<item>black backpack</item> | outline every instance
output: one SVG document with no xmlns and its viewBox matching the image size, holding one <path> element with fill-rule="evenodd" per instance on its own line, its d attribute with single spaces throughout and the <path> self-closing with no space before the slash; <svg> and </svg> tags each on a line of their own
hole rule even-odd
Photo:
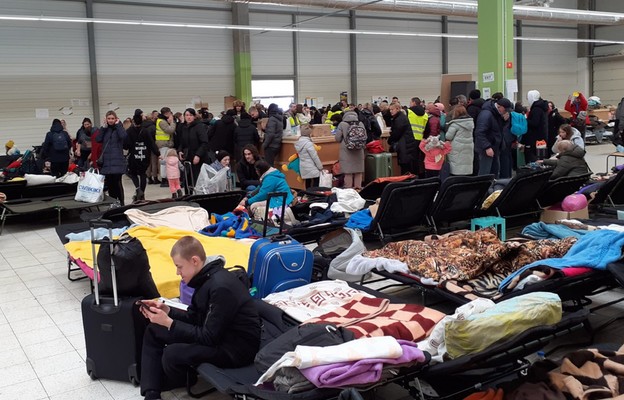
<svg viewBox="0 0 624 400">
<path fill-rule="evenodd" d="M 69 148 L 66 135 L 68 135 L 63 131 L 59 131 L 61 132 L 51 132 L 52 136 L 52 145 L 53 149 L 57 151 L 61 151 L 68 150 Z"/>
</svg>

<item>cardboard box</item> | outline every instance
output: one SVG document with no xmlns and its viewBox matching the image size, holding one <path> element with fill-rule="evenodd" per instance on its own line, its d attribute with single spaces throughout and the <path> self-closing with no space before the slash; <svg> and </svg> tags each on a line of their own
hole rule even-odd
<svg viewBox="0 0 624 400">
<path fill-rule="evenodd" d="M 312 124 L 311 127 L 312 127 L 312 131 L 310 135 L 311 137 L 332 136 L 331 129 L 331 125 L 327 124 Z"/>
<path fill-rule="evenodd" d="M 589 217 L 588 208 L 586 207 L 580 210 L 572 212 L 568 212 L 555 207 L 549 207 L 544 209 L 539 220 L 546 223 L 554 223 L 558 220 L 567 219 L 588 219 Z"/>
</svg>

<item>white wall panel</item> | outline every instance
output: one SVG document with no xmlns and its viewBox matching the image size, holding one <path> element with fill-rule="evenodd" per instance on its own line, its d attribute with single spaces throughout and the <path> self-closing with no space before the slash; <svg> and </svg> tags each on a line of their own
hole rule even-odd
<svg viewBox="0 0 624 400">
<path fill-rule="evenodd" d="M 407 37 L 381 35 L 367 36 L 358 36 L 358 102 L 362 103 L 370 100 L 374 96 L 397 96 L 402 104 L 408 104 L 411 97 L 417 96 L 429 101 L 434 100 L 439 94 L 442 57 L 441 52 L 441 38 Z M 365 30 L 435 33 L 441 32 L 441 24 L 439 20 L 430 22 L 418 21 L 390 21 L 382 19 L 367 19 L 358 19 L 357 28 Z"/>
<path fill-rule="evenodd" d="M 250 34 L 252 76 L 267 75 L 294 75 L 293 58 L 293 41 L 291 32 L 264 32 L 252 31 Z M 281 27 L 290 25 L 292 22 L 291 15 L 260 13 L 250 13 L 250 25 L 254 26 L 271 27 Z"/>
<path fill-rule="evenodd" d="M 448 74 L 460 74 L 469 73 L 476 77 L 478 72 L 478 43 L 477 39 L 470 39 L 448 38 Z M 449 20 L 448 27 L 449 34 L 468 35 L 477 35 L 477 26 L 476 22 L 473 18 L 471 23 L 464 23 L 454 22 L 455 18 Z"/>
<path fill-rule="evenodd" d="M 146 112 L 166 106 L 180 112 L 197 96 L 210 104 L 210 110 L 215 114 L 223 110 L 223 97 L 234 93 L 232 45 L 231 31 L 218 30 L 143 26 L 96 24 L 95 37 L 101 109 L 103 113 L 109 108 L 108 103 L 118 104 L 120 118 L 131 116 L 135 108 L 141 108 Z M 231 15 L 229 11 L 222 12 L 178 9 L 174 12 L 171 8 L 139 6 L 127 6 L 95 3 L 94 14 L 96 18 L 129 19 L 140 19 L 154 21 L 227 24 L 231 23 Z"/>
<path fill-rule="evenodd" d="M 600 97 L 603 105 L 617 105 L 624 95 L 624 57 L 607 59 L 594 59 L 594 95 Z"/>
<path fill-rule="evenodd" d="M 350 74 L 349 45 L 349 36 L 323 33 L 299 33 L 299 45 L 297 51 L 299 63 L 299 102 L 303 101 L 307 97 L 322 97 L 325 105 L 330 103 L 334 104 L 339 101 L 340 91 L 349 91 L 349 102 L 354 101 L 350 88 L 351 83 Z M 300 26 L 307 28 L 330 29 L 349 29 L 349 21 L 347 17 L 327 17 L 316 19 Z M 310 17 L 299 17 L 304 20 Z"/>
<path fill-rule="evenodd" d="M 582 83 L 578 78 L 577 67 L 577 43 L 543 42 L 523 41 L 523 86 L 524 96 L 523 103 L 526 103 L 526 92 L 534 89 L 539 90 L 543 98 L 553 101 L 560 109 L 571 93 L 579 88 Z M 529 27 L 523 27 L 523 36 L 544 38 L 555 37 L 576 37 L 576 29 L 560 29 Z"/>
<path fill-rule="evenodd" d="M 0 127 L 0 143 L 4 144 L 8 139 L 13 139 L 18 147 L 23 150 L 42 143 L 45 133 L 50 129 L 52 118 L 64 118 L 68 123 L 68 128 L 73 135 L 85 115 L 91 116 L 92 112 L 90 106 L 74 107 L 74 115 L 62 116 L 59 109 L 71 106 L 71 99 L 90 99 L 89 66 L 87 52 L 86 24 L 21 22 L 1 21 L 0 26 L 0 52 L 1 56 L 0 81 Z M 68 1 L 20 0 L 1 0 L 0 13 L 24 15 L 71 16 L 84 16 L 84 4 Z M 49 109 L 50 119 L 35 119 L 35 108 Z"/>
</svg>

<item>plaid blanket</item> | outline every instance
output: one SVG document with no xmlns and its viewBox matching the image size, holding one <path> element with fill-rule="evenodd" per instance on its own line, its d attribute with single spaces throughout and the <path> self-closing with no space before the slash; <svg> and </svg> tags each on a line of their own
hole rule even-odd
<svg viewBox="0 0 624 400">
<path fill-rule="evenodd" d="M 344 327 L 352 331 L 356 338 L 366 337 L 389 336 L 399 339 L 414 341 L 419 341 L 428 336 L 434 327 L 446 314 L 417 304 L 391 304 L 388 299 L 358 297 L 346 304 L 317 318 L 309 319 L 303 323 L 329 323 Z"/>
</svg>

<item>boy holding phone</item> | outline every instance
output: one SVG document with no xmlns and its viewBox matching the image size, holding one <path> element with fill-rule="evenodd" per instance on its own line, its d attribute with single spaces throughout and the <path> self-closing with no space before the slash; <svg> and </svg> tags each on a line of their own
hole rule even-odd
<svg viewBox="0 0 624 400">
<path fill-rule="evenodd" d="M 225 261 L 222 256 L 206 256 L 203 246 L 197 239 L 191 236 L 186 236 L 179 239 L 174 245 L 170 254 L 176 267 L 176 272 L 191 287 L 195 289 L 192 300 L 187 312 L 171 308 L 158 300 L 143 300 L 140 309 L 142 313 L 150 322 L 144 336 L 141 371 L 141 394 L 148 400 L 161 399 L 161 391 L 185 386 L 187 370 L 191 366 L 207 362 L 223 368 L 234 368 L 251 364 L 260 346 L 260 319 L 252 299 L 245 287 L 235 275 L 224 269 Z"/>
</svg>

